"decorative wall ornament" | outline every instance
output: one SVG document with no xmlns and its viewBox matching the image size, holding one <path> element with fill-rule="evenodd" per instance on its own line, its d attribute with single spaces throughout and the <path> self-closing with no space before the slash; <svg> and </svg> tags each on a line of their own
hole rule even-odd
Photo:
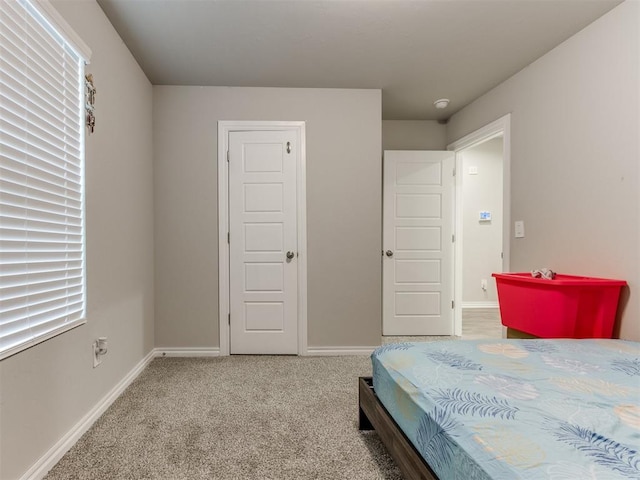
<svg viewBox="0 0 640 480">
<path fill-rule="evenodd" d="M 96 89 L 94 85 L 93 80 L 92 74 L 86 74 L 85 77 L 85 100 L 86 120 L 86 124 L 89 129 L 90 134 L 94 132 L 95 124 L 95 103 Z"/>
</svg>

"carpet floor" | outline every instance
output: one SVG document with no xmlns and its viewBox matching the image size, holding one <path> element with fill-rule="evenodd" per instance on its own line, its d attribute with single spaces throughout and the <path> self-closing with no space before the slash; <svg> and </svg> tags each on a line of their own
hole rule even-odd
<svg viewBox="0 0 640 480">
<path fill-rule="evenodd" d="M 46 480 L 71 479 L 160 479 L 164 480 L 233 479 L 328 479 L 371 479 L 400 480 L 402 476 L 374 432 L 358 432 L 357 377 L 371 374 L 370 360 L 367 356 L 356 357 L 232 356 L 221 358 L 156 358 L 48 474 Z"/>
</svg>

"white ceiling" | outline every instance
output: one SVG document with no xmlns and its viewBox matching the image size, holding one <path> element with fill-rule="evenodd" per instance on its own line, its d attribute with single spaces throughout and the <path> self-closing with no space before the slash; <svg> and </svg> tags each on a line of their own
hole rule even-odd
<svg viewBox="0 0 640 480">
<path fill-rule="evenodd" d="M 153 84 L 160 85 L 351 88 L 379 88 L 383 90 L 383 119 L 445 119 L 556 46 L 617 5 L 619 0 L 287 0 L 97 0 Z M 434 109 L 433 101 L 442 97 L 451 98 L 450 107 L 443 111 Z"/>
</svg>

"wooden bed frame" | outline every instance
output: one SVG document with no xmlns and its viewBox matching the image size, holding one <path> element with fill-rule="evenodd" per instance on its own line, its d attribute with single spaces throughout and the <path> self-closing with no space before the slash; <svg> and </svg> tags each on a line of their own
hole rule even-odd
<svg viewBox="0 0 640 480">
<path fill-rule="evenodd" d="M 358 381 L 359 387 L 359 430 L 375 430 L 390 454 L 407 480 L 439 480 L 436 475 L 403 432 L 377 397 L 373 387 L 372 377 L 359 377 Z"/>
</svg>

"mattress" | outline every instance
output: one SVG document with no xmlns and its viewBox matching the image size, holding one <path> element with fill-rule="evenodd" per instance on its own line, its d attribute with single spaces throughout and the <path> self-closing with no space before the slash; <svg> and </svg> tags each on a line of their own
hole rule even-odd
<svg viewBox="0 0 640 480">
<path fill-rule="evenodd" d="M 374 389 L 379 399 L 422 456 L 441 480 L 502 479 L 548 479 L 559 480 L 582 479 L 640 479 L 640 343 L 617 340 L 501 340 L 449 341 L 391 344 L 379 348 L 372 353 Z"/>
</svg>

